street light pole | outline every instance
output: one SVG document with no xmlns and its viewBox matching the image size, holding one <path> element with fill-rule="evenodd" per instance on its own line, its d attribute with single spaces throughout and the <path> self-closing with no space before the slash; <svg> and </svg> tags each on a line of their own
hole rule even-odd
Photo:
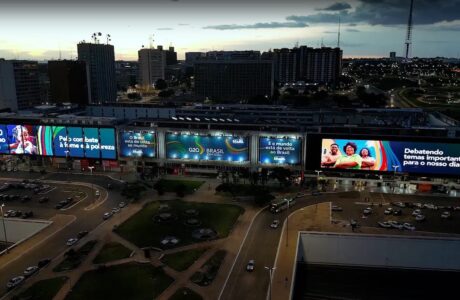
<svg viewBox="0 0 460 300">
<path fill-rule="evenodd" d="M 393 182 L 394 185 L 393 192 L 397 191 L 396 190 L 396 172 L 398 167 L 399 169 L 399 165 L 392 165 L 393 169 L 394 168 L 393 180 L 394 184 Z"/>
<path fill-rule="evenodd" d="M 5 241 L 6 249 L 6 253 L 8 253 L 8 247 L 7 234 L 5 222 L 3 208 L 5 205 L 3 202 L 0 206 L 1 213 L 3 226 Z"/>
<path fill-rule="evenodd" d="M 94 166 L 89 166 L 88 168 L 90 169 L 91 179 L 91 187 L 92 199 L 93 204 L 95 199 L 93 184 L 93 178 L 92 178 Z"/>
<path fill-rule="evenodd" d="M 290 202 L 288 198 L 286 198 L 287 205 L 287 209 L 286 224 L 286 247 L 288 247 L 288 233 L 289 231 L 288 226 L 289 222 L 288 224 L 289 212 Z"/>
<path fill-rule="evenodd" d="M 275 267 L 269 267 L 265 266 L 265 269 L 269 271 L 269 300 L 271 300 L 272 288 L 272 277 L 273 271 L 277 268 Z"/>
</svg>

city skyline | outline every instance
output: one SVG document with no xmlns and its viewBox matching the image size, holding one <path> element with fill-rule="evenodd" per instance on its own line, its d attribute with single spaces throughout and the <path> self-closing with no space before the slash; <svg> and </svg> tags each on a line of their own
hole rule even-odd
<svg viewBox="0 0 460 300">
<path fill-rule="evenodd" d="M 410 1 L 383 0 L 315 1 L 288 0 L 283 2 L 267 1 L 261 4 L 255 1 L 163 0 L 152 3 L 145 0 L 134 0 L 129 3 L 118 1 L 107 4 L 97 1 L 43 1 L 39 4 L 24 0 L 14 1 L 7 0 L 0 12 L 0 26 L 11 30 L 2 32 L 0 39 L 0 57 L 7 59 L 28 59 L 45 60 L 62 58 L 71 59 L 77 57 L 77 43 L 84 40 L 90 42 L 92 32 L 102 32 L 101 43 L 105 43 L 105 35 L 110 33 L 117 60 L 137 60 L 137 52 L 143 46 L 148 47 L 153 33 L 153 45 L 175 46 L 179 59 L 184 59 L 184 52 L 222 50 L 254 50 L 265 51 L 275 48 L 292 47 L 296 44 L 317 47 L 323 44 L 330 47 L 336 47 L 339 16 L 341 21 L 341 47 L 344 51 L 344 57 L 386 57 L 391 50 L 402 56 Z M 459 57 L 460 1 L 438 1 L 416 0 L 414 8 L 413 56 L 424 57 Z"/>
</svg>

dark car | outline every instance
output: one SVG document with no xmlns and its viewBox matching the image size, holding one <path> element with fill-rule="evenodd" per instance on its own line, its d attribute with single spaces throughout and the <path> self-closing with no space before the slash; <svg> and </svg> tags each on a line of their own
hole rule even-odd
<svg viewBox="0 0 460 300">
<path fill-rule="evenodd" d="M 87 235 L 88 233 L 88 231 L 82 231 L 77 234 L 77 238 L 80 239 Z"/>
<path fill-rule="evenodd" d="M 44 203 L 49 201 L 49 197 L 42 197 L 40 198 L 39 198 L 38 202 L 40 203 Z"/>
<path fill-rule="evenodd" d="M 24 212 L 21 218 L 24 219 L 30 218 L 34 216 L 33 212 L 31 211 L 27 211 L 29 212 Z"/>
<path fill-rule="evenodd" d="M 40 260 L 37 264 L 38 267 L 41 268 L 45 267 L 47 265 L 51 262 L 51 259 L 47 258 L 46 259 Z"/>
<path fill-rule="evenodd" d="M 26 195 L 21 198 L 21 202 L 24 203 L 31 200 L 31 197 Z"/>
</svg>

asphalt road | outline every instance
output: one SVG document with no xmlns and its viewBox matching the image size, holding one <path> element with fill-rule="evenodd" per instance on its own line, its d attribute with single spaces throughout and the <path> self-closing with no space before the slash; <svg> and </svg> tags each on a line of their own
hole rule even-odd
<svg viewBox="0 0 460 300">
<path fill-rule="evenodd" d="M 21 178 L 40 178 L 44 180 L 64 181 L 66 187 L 73 189 L 81 190 L 90 189 L 79 186 L 72 185 L 71 182 L 80 182 L 93 183 L 102 187 L 106 187 L 109 182 L 116 188 L 109 191 L 107 201 L 91 211 L 83 209 L 92 203 L 92 199 L 88 197 L 79 204 L 68 210 L 57 210 L 53 208 L 45 208 L 35 207 L 39 204 L 33 203 L 28 203 L 22 204 L 17 199 L 9 209 L 17 208 L 24 211 L 29 208 L 34 207 L 32 210 L 40 217 L 46 218 L 58 213 L 59 214 L 74 215 L 78 219 L 51 237 L 44 243 L 37 245 L 29 251 L 24 252 L 19 259 L 9 262 L 0 269 L 0 296 L 6 292 L 6 284 L 9 279 L 15 276 L 21 275 L 26 267 L 38 264 L 36 263 L 45 258 L 54 258 L 68 249 L 65 243 L 69 238 L 76 236 L 78 232 L 86 230 L 91 231 L 103 222 L 102 215 L 113 207 L 117 206 L 119 202 L 126 200 L 118 192 L 120 183 L 105 176 L 94 176 L 59 174 L 47 174 L 44 176 L 38 173 L 18 172 L 0 172 L 0 178 L 5 177 L 10 178 L 14 177 Z M 55 195 L 50 196 L 50 206 L 54 207 L 53 203 L 56 203 L 64 197 L 67 193 L 60 191 L 54 191 Z M 9 254 L 5 254 L 1 259 L 8 259 Z M 76 243 L 77 247 L 82 245 Z"/>
</svg>

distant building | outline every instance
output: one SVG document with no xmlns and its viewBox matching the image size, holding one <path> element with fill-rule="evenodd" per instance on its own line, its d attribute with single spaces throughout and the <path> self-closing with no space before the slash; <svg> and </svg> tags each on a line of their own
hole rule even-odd
<svg viewBox="0 0 460 300">
<path fill-rule="evenodd" d="M 138 77 L 139 79 L 139 65 L 137 61 L 116 61 L 115 64 L 116 82 L 117 86 L 117 90 L 126 91 L 130 87 L 134 87 L 139 82 Z"/>
<path fill-rule="evenodd" d="M 158 79 L 165 79 L 166 53 L 160 45 L 157 49 L 151 48 L 145 48 L 138 51 L 139 73 L 139 82 L 142 86 L 147 87 L 152 87 Z"/>
<path fill-rule="evenodd" d="M 38 65 L 37 61 L 4 60 L 0 60 L 0 109 L 9 109 L 13 111 L 21 110 L 34 107 L 41 104 L 40 98 L 40 94 Z"/>
<path fill-rule="evenodd" d="M 390 52 L 390 56 L 389 56 L 391 60 L 396 60 L 396 52 Z"/>
<path fill-rule="evenodd" d="M 275 81 L 284 84 L 302 81 L 318 83 L 335 84 L 340 76 L 342 63 L 342 51 L 338 48 L 329 48 L 325 47 L 316 49 L 305 46 L 302 46 L 291 49 L 286 48 L 278 49 L 274 49 L 273 51 L 262 53 L 262 60 L 273 60 Z"/>
<path fill-rule="evenodd" d="M 260 51 L 247 50 L 245 51 L 214 51 L 206 52 L 204 59 L 208 60 L 258 60 L 262 57 Z"/>
<path fill-rule="evenodd" d="M 48 61 L 48 70 L 50 81 L 50 101 L 54 103 L 72 103 L 84 106 L 89 103 L 89 90 L 87 76 L 86 62 L 82 61 L 62 60 L 58 61 Z"/>
<path fill-rule="evenodd" d="M 170 46 L 168 50 L 166 52 L 166 64 L 167 66 L 174 65 L 178 63 L 177 56 L 177 51 L 176 53 L 174 47 Z"/>
<path fill-rule="evenodd" d="M 85 61 L 86 63 L 89 76 L 90 96 L 90 103 L 100 103 L 115 102 L 117 97 L 115 70 L 115 57 L 113 45 L 92 43 L 79 43 L 77 47 L 78 49 L 78 60 Z"/>
<path fill-rule="evenodd" d="M 195 92 L 196 96 L 202 99 L 208 98 L 214 100 L 228 102 L 244 102 L 249 100 L 255 96 L 263 96 L 272 97 L 274 86 L 272 61 L 258 60 L 204 60 L 195 62 Z"/>
<path fill-rule="evenodd" d="M 38 62 L 39 78 L 40 99 L 40 103 L 45 103 L 49 102 L 50 98 L 50 81 L 48 73 L 48 62 Z"/>
<path fill-rule="evenodd" d="M 201 59 L 205 57 L 206 55 L 206 53 L 204 52 L 186 52 L 185 55 L 185 62 L 188 64 L 193 65 L 196 61 Z"/>
</svg>

